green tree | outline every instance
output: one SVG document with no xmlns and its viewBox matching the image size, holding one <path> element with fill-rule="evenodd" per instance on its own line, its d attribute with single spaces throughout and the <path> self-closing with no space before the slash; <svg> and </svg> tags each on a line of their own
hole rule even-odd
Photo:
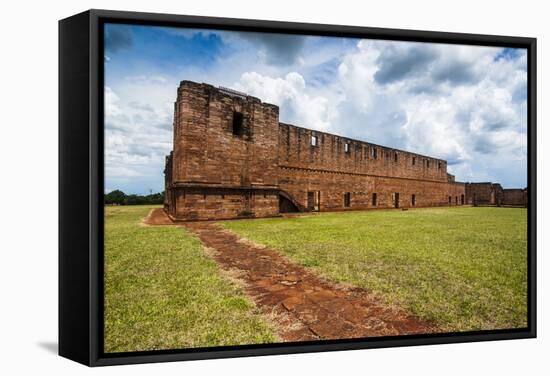
<svg viewBox="0 0 550 376">
<path fill-rule="evenodd" d="M 124 203 L 126 199 L 126 194 L 123 192 L 119 190 L 114 190 L 104 195 L 105 204 L 111 204 L 120 205 L 124 204 Z"/>
</svg>

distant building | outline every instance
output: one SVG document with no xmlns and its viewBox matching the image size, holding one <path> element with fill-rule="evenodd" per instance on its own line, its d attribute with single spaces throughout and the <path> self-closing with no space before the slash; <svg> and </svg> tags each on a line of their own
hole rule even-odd
<svg viewBox="0 0 550 376">
<path fill-rule="evenodd" d="M 478 206 L 513 206 L 526 207 L 528 203 L 528 192 L 527 188 L 523 189 L 503 189 L 501 185 L 497 183 L 485 182 L 481 182 L 477 183 L 465 183 L 466 200 L 467 204 Z"/>
</svg>

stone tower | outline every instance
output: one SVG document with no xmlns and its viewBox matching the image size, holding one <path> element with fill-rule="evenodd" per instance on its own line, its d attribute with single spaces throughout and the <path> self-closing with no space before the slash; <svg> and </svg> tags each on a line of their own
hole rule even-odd
<svg viewBox="0 0 550 376">
<path fill-rule="evenodd" d="M 181 81 L 174 109 L 174 123 L 173 152 L 167 157 L 165 174 L 166 178 L 166 192 L 165 207 L 172 219 L 181 220 L 267 216 L 278 214 L 278 154 L 279 108 L 274 105 L 263 103 L 257 98 L 233 90 L 187 81 Z"/>
</svg>

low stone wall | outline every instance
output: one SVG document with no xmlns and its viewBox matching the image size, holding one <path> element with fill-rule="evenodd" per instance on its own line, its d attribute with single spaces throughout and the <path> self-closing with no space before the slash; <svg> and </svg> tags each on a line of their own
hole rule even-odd
<svg viewBox="0 0 550 376">
<path fill-rule="evenodd" d="M 279 204 L 278 191 L 274 190 L 258 189 L 235 189 L 213 188 L 198 188 L 174 188 L 171 190 L 174 201 L 173 205 L 169 208 L 168 212 L 174 220 L 183 221 L 225 219 L 267 217 L 279 215 Z"/>
</svg>

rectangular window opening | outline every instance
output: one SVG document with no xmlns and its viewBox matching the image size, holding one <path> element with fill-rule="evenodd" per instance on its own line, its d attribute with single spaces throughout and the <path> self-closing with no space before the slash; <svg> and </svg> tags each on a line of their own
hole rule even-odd
<svg viewBox="0 0 550 376">
<path fill-rule="evenodd" d="M 394 162 L 397 163 L 398 161 L 398 154 L 399 153 L 395 152 L 394 157 Z"/>
<path fill-rule="evenodd" d="M 346 192 L 344 195 L 344 207 L 350 207 L 351 199 L 351 197 L 350 192 Z"/>
<path fill-rule="evenodd" d="M 411 204 L 412 206 L 416 206 L 416 195 L 414 194 L 412 194 L 411 199 Z"/>
<path fill-rule="evenodd" d="M 349 153 L 350 149 L 350 144 L 346 142 L 344 146 L 344 151 L 347 153 Z"/>
<path fill-rule="evenodd" d="M 316 146 L 318 145 L 318 140 L 317 136 L 313 135 L 311 137 L 311 146 L 315 147 Z"/>
<path fill-rule="evenodd" d="M 412 157 L 412 165 L 414 166 L 416 163 L 416 158 L 414 157 Z"/>
<path fill-rule="evenodd" d="M 377 206 L 377 193 L 373 193 L 372 196 L 372 206 Z"/>
<path fill-rule="evenodd" d="M 312 211 L 320 211 L 320 191 L 311 191 L 307 192 L 307 208 Z"/>
<path fill-rule="evenodd" d="M 243 114 L 239 112 L 235 111 L 233 113 L 232 127 L 232 131 L 233 135 L 238 136 L 242 136 L 243 132 Z"/>
<path fill-rule="evenodd" d="M 394 208 L 399 208 L 399 193 L 395 192 L 396 193 L 392 193 L 391 197 L 392 199 L 392 204 Z"/>
</svg>

